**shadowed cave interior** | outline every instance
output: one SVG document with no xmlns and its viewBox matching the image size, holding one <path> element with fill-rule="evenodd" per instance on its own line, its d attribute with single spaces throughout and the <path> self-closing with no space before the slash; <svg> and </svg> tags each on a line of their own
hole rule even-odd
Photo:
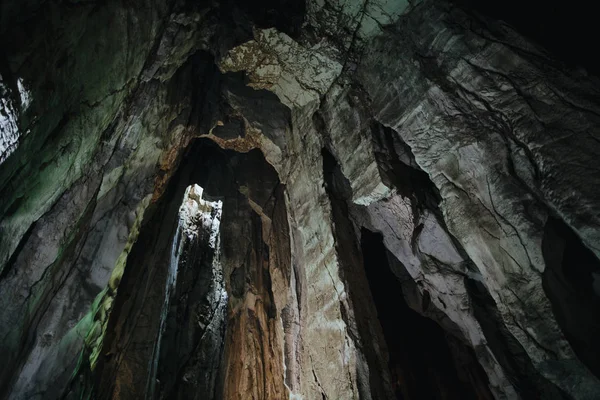
<svg viewBox="0 0 600 400">
<path fill-rule="evenodd" d="M 128 266 L 121 282 L 122 297 L 118 297 L 109 324 L 109 331 L 130 335 L 127 339 L 109 334 L 105 340 L 115 343 L 114 350 L 99 359 L 98 376 L 109 378 L 93 386 L 102 388 L 98 396 L 106 396 L 119 384 L 121 364 L 135 358 L 133 380 L 123 385 L 135 391 L 124 396 L 136 398 L 151 370 L 144 366 L 152 362 L 151 348 L 160 329 L 159 314 L 151 311 L 165 295 L 156 283 L 165 280 L 169 263 L 165 258 L 175 237 L 177 213 L 185 188 L 195 182 L 204 189 L 203 198 L 212 201 L 219 200 L 223 202 L 221 230 L 223 273 L 229 275 L 228 286 L 233 301 L 244 297 L 248 291 L 263 290 L 268 300 L 272 301 L 270 272 L 262 267 L 271 254 L 262 237 L 260 216 L 247 203 L 250 198 L 272 217 L 276 203 L 283 200 L 277 175 L 258 150 L 244 154 L 221 149 L 210 140 L 200 139 L 191 143 L 184 155 L 184 160 L 149 220 L 143 223 L 142 233 L 132 249 L 134 263 Z M 486 376 L 470 349 L 443 331 L 439 325 L 410 309 L 403 298 L 402 286 L 388 263 L 389 255 L 383 244 L 381 235 L 364 229 L 360 231 L 360 239 L 347 235 L 352 229 L 340 186 L 347 185 L 333 156 L 323 149 L 325 183 L 333 205 L 334 221 L 348 230 L 338 230 L 338 243 L 340 254 L 345 254 L 347 242 L 354 242 L 356 258 L 348 260 L 357 275 L 365 277 L 368 284 L 354 280 L 349 290 L 360 302 L 371 297 L 377 316 L 364 314 L 370 324 L 377 324 L 384 337 L 391 383 L 395 399 L 491 399 Z M 179 263 L 177 275 L 177 292 L 173 294 L 162 339 L 164 343 L 159 356 L 156 374 L 156 390 L 160 398 L 187 397 L 186 391 L 207 390 L 218 399 L 221 388 L 218 382 L 224 367 L 214 360 L 220 360 L 227 345 L 221 339 L 228 326 L 228 321 L 221 321 L 211 348 L 200 351 L 209 321 L 203 323 L 198 321 L 200 313 L 192 311 L 205 301 L 207 287 L 214 283 L 209 264 L 213 255 L 192 249 L 186 251 L 185 262 Z M 182 378 L 194 369 L 202 372 L 192 386 Z M 252 319 L 274 319 L 275 313 L 266 302 L 263 318 L 252 315 Z M 245 248 L 242 266 L 227 261 L 239 258 L 240 248 Z M 287 228 L 276 226 L 274 220 L 271 229 L 276 232 Z M 255 321 L 258 331 L 262 329 L 260 321 Z M 198 352 L 205 358 L 189 356 Z M 203 327 L 194 331 L 195 322 Z M 119 345 L 124 342 L 128 344 L 124 349 Z"/>
<path fill-rule="evenodd" d="M 537 1 L 479 2 L 468 0 L 258 0 L 131 0 L 83 1 L 5 0 L 0 7 L 0 400 L 117 399 L 288 400 L 596 400 L 600 398 L 600 141 L 600 67 L 592 50 L 597 28 L 590 4 Z"/>
<path fill-rule="evenodd" d="M 153 213 L 151 218 L 143 223 L 146 228 L 132 249 L 132 254 L 141 254 L 132 265 L 128 265 L 121 284 L 126 291 L 123 297 L 117 297 L 114 312 L 109 323 L 110 331 L 132 336 L 128 338 L 107 335 L 108 343 L 114 343 L 114 356 L 102 357 L 99 366 L 100 387 L 108 393 L 120 382 L 113 382 L 113 377 L 122 375 L 123 364 L 130 364 L 134 371 L 133 380 L 125 383 L 133 392 L 125 395 L 134 399 L 146 390 L 144 385 L 150 372 L 145 366 L 152 360 L 151 347 L 160 328 L 157 313 L 152 311 L 163 297 L 163 286 L 157 283 L 165 280 L 169 261 L 165 259 L 174 237 L 177 212 L 187 186 L 196 183 L 204 189 L 204 199 L 223 201 L 220 254 L 224 274 L 228 275 L 226 292 L 230 293 L 230 303 L 243 298 L 248 290 L 258 290 L 264 293 L 264 315 L 251 315 L 249 323 L 257 323 L 257 329 L 262 329 L 258 318 L 273 318 L 270 302 L 270 279 L 268 270 L 264 270 L 264 260 L 270 257 L 269 250 L 263 242 L 260 217 L 248 204 L 249 197 L 272 217 L 281 195 L 277 176 L 260 152 L 254 151 L 244 154 L 221 149 L 209 140 L 199 139 L 191 143 L 182 164 Z M 196 392 L 199 388 L 215 395 L 220 389 L 217 383 L 221 359 L 225 345 L 225 327 L 230 324 L 224 319 L 211 328 L 211 319 L 216 317 L 205 295 L 216 279 L 211 272 L 210 264 L 214 255 L 191 249 L 177 267 L 177 291 L 173 294 L 163 338 L 164 344 L 159 355 L 155 389 L 159 397 L 180 396 L 186 398 L 188 391 Z M 184 376 L 196 373 L 192 386 L 181 382 Z M 228 336 L 235 337 L 235 329 L 253 329 L 249 327 L 229 326 Z M 214 335 L 213 342 L 206 343 L 206 334 Z M 140 313 L 141 317 L 133 318 L 131 312 Z M 123 342 L 127 342 L 127 348 L 120 348 Z M 223 276 L 217 278 L 223 285 Z"/>
<path fill-rule="evenodd" d="M 493 398 L 487 389 L 486 376 L 476 361 L 470 349 L 464 347 L 455 339 L 446 337 L 446 333 L 434 322 L 418 314 L 403 303 L 402 288 L 388 265 L 387 254 L 380 235 L 364 229 L 361 233 L 361 246 L 365 260 L 365 267 L 377 309 L 378 318 L 382 326 L 390 354 L 390 365 L 397 399 L 421 398 L 426 399 L 482 399 Z M 451 345 L 456 345 L 455 354 L 451 351 Z M 402 318 L 396 317 L 401 313 Z"/>
</svg>

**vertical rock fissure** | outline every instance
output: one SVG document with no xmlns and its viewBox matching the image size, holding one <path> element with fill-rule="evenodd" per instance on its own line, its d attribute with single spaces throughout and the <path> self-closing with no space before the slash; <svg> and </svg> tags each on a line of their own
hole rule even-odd
<svg viewBox="0 0 600 400">
<path fill-rule="evenodd" d="M 348 334 L 357 347 L 365 361 L 357 364 L 358 390 L 362 399 L 389 399 L 393 398 L 387 364 L 388 360 L 386 347 L 380 327 L 376 319 L 376 312 L 364 270 L 362 256 L 352 222 L 349 217 L 347 201 L 351 198 L 351 189 L 348 181 L 343 175 L 337 162 L 331 153 L 325 147 L 322 151 L 325 188 L 331 205 L 333 228 L 333 234 L 340 266 L 339 271 L 340 277 L 345 285 L 348 296 L 344 296 L 344 301 L 338 293 L 342 315 L 348 327 Z"/>
<path fill-rule="evenodd" d="M 565 400 L 570 398 L 560 389 L 537 372 L 522 346 L 514 337 L 504 324 L 496 303 L 485 286 L 475 279 L 465 278 L 465 284 L 473 308 L 473 312 L 478 321 L 495 356 L 517 391 L 524 399 L 535 398 L 558 400 Z"/>
<path fill-rule="evenodd" d="M 382 235 L 363 228 L 361 232 L 361 246 L 365 262 L 365 270 L 377 310 L 377 315 L 382 327 L 390 355 L 389 367 L 392 373 L 395 395 L 397 399 L 472 399 L 493 398 L 487 387 L 487 382 L 473 382 L 464 376 L 466 371 L 457 370 L 461 364 L 456 361 L 446 332 L 436 323 L 412 310 L 404 301 L 401 286 L 388 264 Z"/>
<path fill-rule="evenodd" d="M 290 261 L 289 228 L 287 224 L 287 206 L 284 200 L 285 187 L 281 184 L 275 170 L 268 164 L 260 151 L 254 150 L 247 153 L 221 149 L 212 140 L 200 139 L 192 143 L 183 167 L 189 171 L 188 179 L 198 182 L 211 197 L 223 200 L 223 218 L 221 224 L 222 246 L 221 262 L 224 286 L 231 295 L 225 309 L 226 329 L 222 329 L 219 336 L 223 347 L 221 355 L 208 354 L 208 349 L 199 352 L 176 343 L 172 349 L 184 355 L 191 352 L 197 366 L 204 365 L 201 360 L 218 360 L 220 370 L 214 399 L 286 398 L 284 359 L 284 345 L 297 339 L 289 328 L 295 329 L 293 318 L 282 325 L 279 317 L 288 302 L 292 271 Z M 204 398 L 195 388 L 196 384 L 187 373 L 180 373 L 177 381 L 178 393 L 187 398 Z M 173 332 L 186 322 L 178 317 L 171 324 Z M 289 370 L 295 373 L 294 354 L 288 354 Z M 188 301 L 183 292 L 178 296 L 182 305 Z M 162 376 L 170 375 L 166 364 Z M 200 278 L 208 283 L 211 277 Z M 165 396 L 171 392 L 164 390 Z"/>
<path fill-rule="evenodd" d="M 169 295 L 172 306 L 167 306 L 167 312 L 160 316 L 165 318 L 163 326 L 165 344 L 164 349 L 159 349 L 160 371 L 154 371 L 157 377 L 156 383 L 160 383 L 160 397 L 149 391 L 146 398 L 190 397 L 190 389 L 188 385 L 192 382 L 196 385 L 196 389 L 209 398 L 219 398 L 216 392 L 218 373 L 222 348 L 222 335 L 225 322 L 225 310 L 228 296 L 223 284 L 223 277 L 220 256 L 220 230 L 222 207 L 222 202 L 203 200 L 203 188 L 195 184 L 186 189 L 182 206 L 179 211 L 179 228 L 173 242 L 172 262 L 176 265 L 174 271 L 175 279 L 170 274 L 166 283 L 172 285 Z"/>
<path fill-rule="evenodd" d="M 157 369 L 158 365 L 162 339 L 166 326 L 165 327 L 171 297 L 177 282 L 177 274 L 179 263 L 179 258 L 182 248 L 182 237 L 184 220 L 184 216 L 180 208 L 178 219 L 178 223 L 173 240 L 170 257 L 167 276 L 165 284 L 164 299 L 160 314 L 159 326 L 152 354 L 150 358 L 149 370 L 146 394 L 146 399 L 153 399 L 156 380 Z M 186 196 L 184 196 L 183 203 L 187 202 Z"/>
</svg>

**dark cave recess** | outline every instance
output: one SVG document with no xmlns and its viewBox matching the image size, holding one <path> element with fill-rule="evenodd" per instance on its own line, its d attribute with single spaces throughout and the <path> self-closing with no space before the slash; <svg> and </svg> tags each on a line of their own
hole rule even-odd
<svg viewBox="0 0 600 400">
<path fill-rule="evenodd" d="M 471 353 L 474 351 L 449 338 L 447 333 L 435 322 L 410 309 L 403 298 L 401 285 L 389 267 L 382 235 L 362 228 L 361 233 L 361 245 L 366 273 L 377 310 L 378 318 L 382 326 L 389 352 L 390 359 L 389 364 L 397 400 L 459 400 L 494 399 L 487 386 L 486 376 L 472 353 L 472 364 L 467 368 L 459 368 L 454 358 L 451 346 L 460 346 L 455 351 Z"/>
<path fill-rule="evenodd" d="M 581 0 L 566 2 L 555 0 L 517 0 L 495 1 L 463 0 L 450 0 L 454 3 L 464 9 L 474 11 L 490 18 L 503 21 L 514 27 L 518 31 L 525 36 L 544 47 L 569 67 L 573 68 L 582 67 L 595 76 L 600 76 L 600 61 L 595 51 L 590 51 L 600 34 L 597 21 L 596 2 Z"/>
<path fill-rule="evenodd" d="M 389 368 L 391 382 L 387 383 L 395 393 L 390 395 L 399 400 L 492 400 L 493 396 L 488 388 L 488 378 L 476 358 L 473 350 L 445 332 L 440 325 L 410 308 L 404 299 L 402 285 L 392 270 L 388 260 L 388 252 L 384 244 L 382 235 L 362 228 L 360 232 L 360 238 L 355 237 L 346 202 L 351 192 L 349 183 L 342 173 L 334 156 L 325 147 L 322 151 L 325 187 L 331 202 L 335 232 L 336 246 L 340 259 L 340 275 L 347 283 L 350 297 L 354 298 L 356 320 L 362 337 L 371 337 L 371 341 L 384 341 L 387 349 L 388 364 L 382 368 Z M 375 398 L 387 397 L 385 390 L 378 388 L 378 380 L 382 374 L 375 372 L 375 376 L 370 376 L 371 395 Z M 370 369 L 377 366 L 375 351 L 368 340 L 362 350 L 370 360 Z M 380 328 L 370 332 L 364 325 L 380 324 Z"/>
</svg>

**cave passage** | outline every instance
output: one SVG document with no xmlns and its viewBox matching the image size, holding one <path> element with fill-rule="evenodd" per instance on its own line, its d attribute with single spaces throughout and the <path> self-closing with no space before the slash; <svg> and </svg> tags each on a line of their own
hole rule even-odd
<svg viewBox="0 0 600 400">
<path fill-rule="evenodd" d="M 247 286 L 252 285 L 257 293 L 266 292 L 263 296 L 266 313 L 273 316 L 269 273 L 258 267 L 269 254 L 264 254 L 260 218 L 253 210 L 248 198 L 268 210 L 279 183 L 277 175 L 258 150 L 242 153 L 221 149 L 210 140 L 200 139 L 191 143 L 180 166 L 142 228 L 139 239 L 134 245 L 115 303 L 94 386 L 99 389 L 100 398 L 109 398 L 116 393 L 132 398 L 197 398 L 198 392 L 210 400 L 224 398 L 226 370 L 239 354 L 227 349 L 233 344 L 227 338 L 242 335 L 238 330 L 247 328 L 246 322 L 239 322 L 238 316 L 228 314 L 230 300 L 238 303 L 245 295 Z M 202 237 L 195 241 L 182 232 L 181 200 L 192 197 L 190 183 L 198 183 L 196 191 L 205 191 L 198 199 L 200 218 L 220 219 L 220 239 Z M 209 209 L 222 201 L 223 216 L 210 214 L 202 214 L 202 207 Z"/>
<path fill-rule="evenodd" d="M 457 369 L 445 332 L 438 324 L 409 308 L 404 299 L 401 285 L 391 270 L 387 257 L 387 251 L 383 243 L 382 235 L 363 228 L 361 232 L 361 245 L 366 273 L 389 352 L 389 362 L 396 398 L 400 400 L 447 400 L 454 399 L 458 400 L 479 399 L 485 398 L 473 388 Z"/>
<path fill-rule="evenodd" d="M 366 400 L 600 400 L 600 61 L 593 50 L 599 30 L 592 1 L 523 0 L 212 0 L 0 0 L 0 400 L 108 399 L 189 400 Z"/>
</svg>

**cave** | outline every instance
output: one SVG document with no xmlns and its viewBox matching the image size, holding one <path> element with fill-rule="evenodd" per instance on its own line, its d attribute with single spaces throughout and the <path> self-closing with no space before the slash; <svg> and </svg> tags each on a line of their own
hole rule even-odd
<svg viewBox="0 0 600 400">
<path fill-rule="evenodd" d="M 590 5 L 538 1 L 480 2 L 467 0 L 373 1 L 299 0 L 213 0 L 133 0 L 83 1 L 7 0 L 0 3 L 0 355 L 0 400 L 110 399 L 437 400 L 600 399 L 600 186 L 597 173 L 600 168 L 600 67 L 586 43 L 597 34 Z"/>
<path fill-rule="evenodd" d="M 402 287 L 388 265 L 387 254 L 381 235 L 363 229 L 361 233 L 361 246 L 364 258 L 364 266 L 376 307 L 378 318 L 381 324 L 389 351 L 389 363 L 393 378 L 396 398 L 400 400 L 417 399 L 492 399 L 483 371 L 478 371 L 481 367 L 474 361 L 474 377 L 484 377 L 484 382 L 470 382 L 468 376 L 470 372 L 464 365 L 457 368 L 444 330 L 436 323 L 408 307 L 403 297 Z M 469 349 L 459 349 L 471 356 Z"/>
<path fill-rule="evenodd" d="M 205 398 L 222 398 L 223 387 L 218 378 L 224 373 L 220 369 L 236 366 L 220 362 L 236 352 L 236 338 L 241 334 L 240 329 L 252 329 L 251 324 L 268 337 L 274 315 L 269 266 L 270 260 L 286 250 L 278 248 L 277 232 L 286 231 L 286 226 L 278 226 L 282 192 L 276 173 L 258 150 L 242 153 L 222 149 L 207 139 L 198 139 L 191 143 L 185 153 L 185 158 L 154 211 L 142 224 L 140 236 L 131 249 L 131 265 L 126 266 L 112 313 L 105 338 L 106 355 L 99 355 L 96 381 L 80 383 L 96 388 L 99 397 L 111 397 L 115 391 L 128 398 L 191 398 L 199 389 Z M 175 290 L 169 294 L 165 288 L 173 256 L 169 250 L 185 237 L 177 234 L 177 214 L 183 199 L 185 205 L 190 185 L 197 185 L 202 191 L 200 197 L 209 202 L 221 202 L 220 215 L 213 218 L 218 221 L 218 238 L 211 249 L 206 236 L 182 248 L 175 269 Z M 249 292 L 260 299 L 260 308 L 253 306 L 251 311 L 227 314 L 226 309 L 244 302 Z M 269 360 L 261 345 L 257 350 L 255 363 L 269 364 Z M 156 311 L 166 297 L 171 301 L 164 313 Z M 290 267 L 282 259 L 276 267 L 284 270 Z M 262 218 L 268 218 L 274 225 L 264 228 Z M 161 346 L 155 350 L 158 336 Z"/>
</svg>

